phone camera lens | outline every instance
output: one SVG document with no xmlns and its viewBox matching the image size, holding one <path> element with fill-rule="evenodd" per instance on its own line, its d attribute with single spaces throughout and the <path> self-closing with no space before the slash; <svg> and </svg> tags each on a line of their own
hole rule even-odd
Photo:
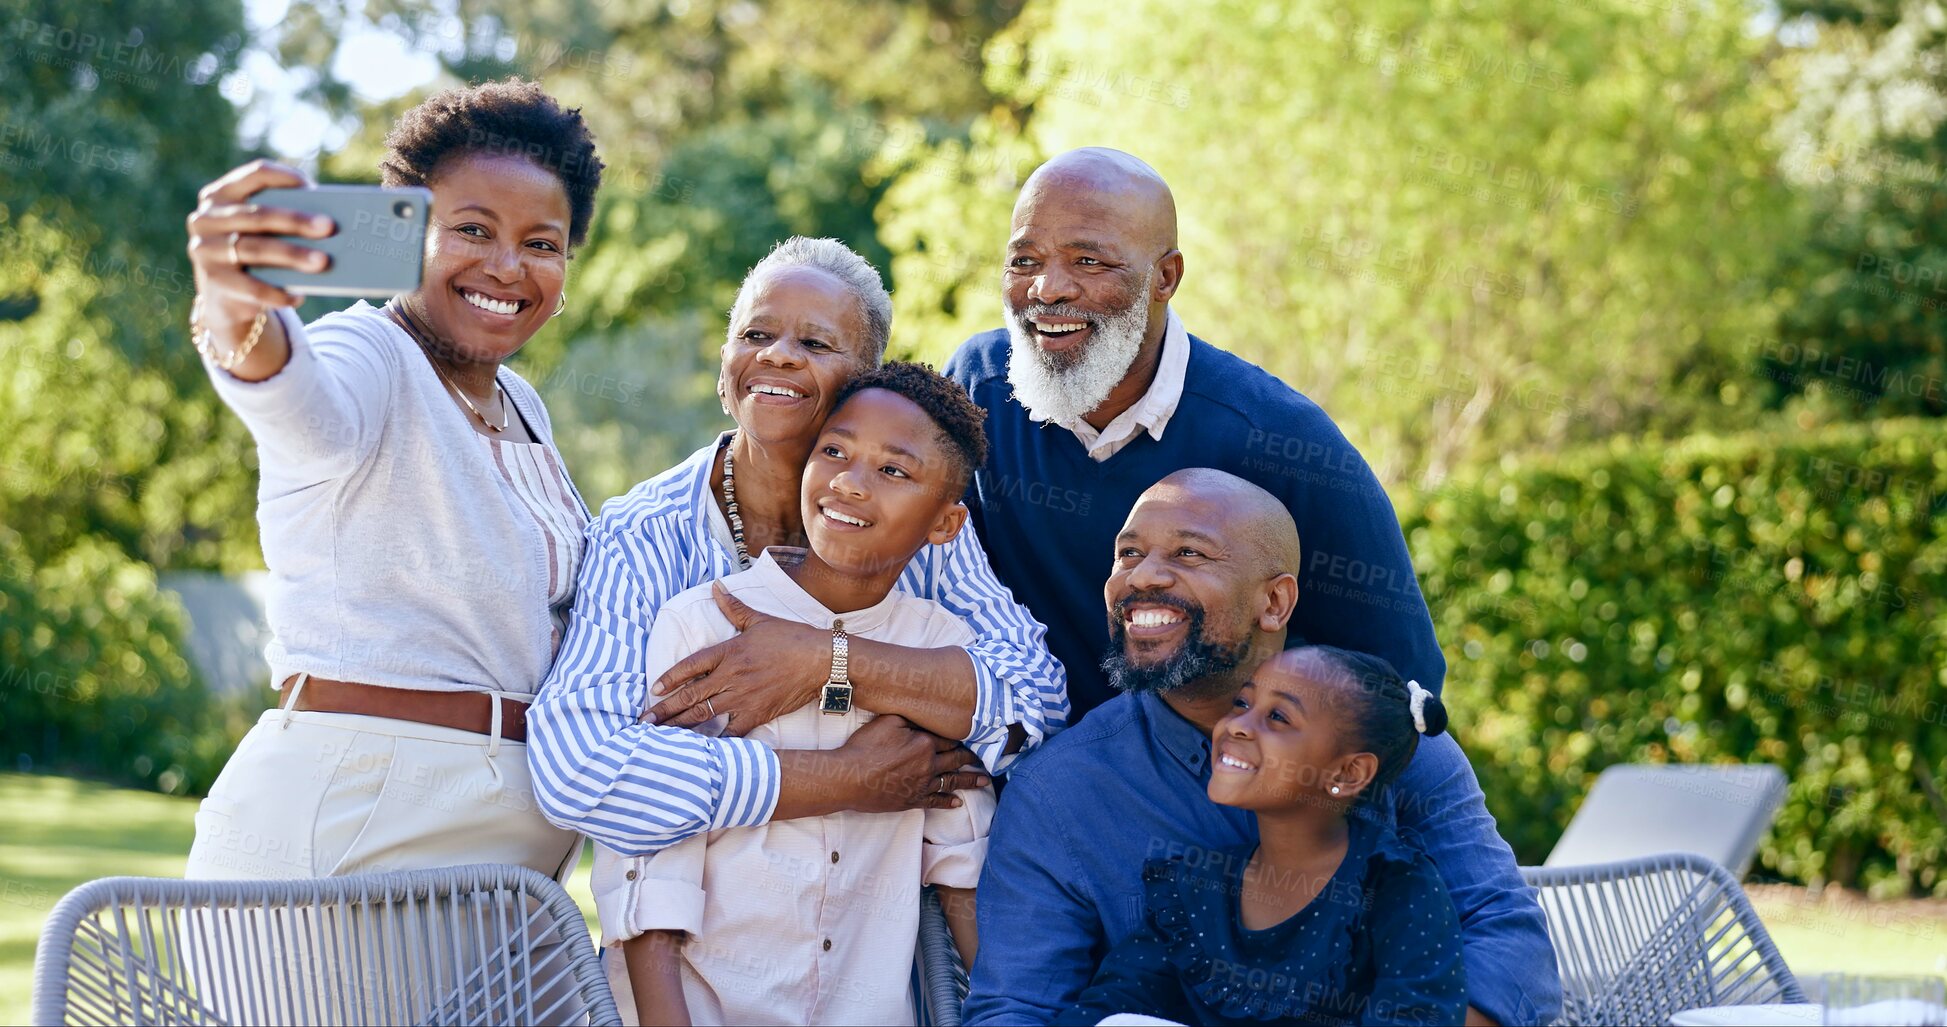
<svg viewBox="0 0 1947 1027">
<path fill-rule="evenodd" d="M 413 204 L 409 201 L 402 201 L 395 202 L 393 209 L 394 215 L 401 219 L 407 219 L 412 217 L 414 212 Z"/>
</svg>

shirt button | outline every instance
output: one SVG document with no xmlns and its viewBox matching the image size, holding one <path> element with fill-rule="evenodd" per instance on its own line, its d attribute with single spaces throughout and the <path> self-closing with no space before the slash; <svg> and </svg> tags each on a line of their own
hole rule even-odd
<svg viewBox="0 0 1947 1027">
<path fill-rule="evenodd" d="M 823 951 L 830 951 L 832 947 L 832 941 L 828 938 L 823 941 L 822 945 Z"/>
<path fill-rule="evenodd" d="M 625 879 L 630 881 L 637 880 L 637 871 L 632 869 L 625 872 Z"/>
<path fill-rule="evenodd" d="M 830 853 L 830 860 L 834 865 L 840 861 L 840 854 L 835 850 Z"/>
</svg>

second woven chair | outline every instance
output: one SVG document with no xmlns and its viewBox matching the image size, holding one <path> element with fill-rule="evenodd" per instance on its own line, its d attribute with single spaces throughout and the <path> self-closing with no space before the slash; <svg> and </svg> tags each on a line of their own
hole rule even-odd
<svg viewBox="0 0 1947 1027">
<path fill-rule="evenodd" d="M 1593 866 L 1522 868 L 1523 877 L 1538 890 L 1561 973 L 1564 1002 L 1561 1022 L 1575 1024 L 1627 1024 L 1668 1023 L 1673 1014 L 1688 1009 L 1721 1006 L 1805 1002 L 1803 992 L 1735 879 L 1721 866 L 1696 854 L 1674 853 Z"/>
</svg>

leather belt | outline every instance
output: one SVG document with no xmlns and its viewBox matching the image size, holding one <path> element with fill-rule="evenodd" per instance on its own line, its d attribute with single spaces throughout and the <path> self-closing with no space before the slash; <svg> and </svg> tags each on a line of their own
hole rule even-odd
<svg viewBox="0 0 1947 1027">
<path fill-rule="evenodd" d="M 295 709 L 302 711 L 339 713 L 392 718 L 486 735 L 491 734 L 495 696 L 481 692 L 437 692 L 340 681 L 309 676 L 299 693 Z M 525 743 L 528 702 L 500 697 L 502 739 Z M 296 676 L 280 687 L 280 707 L 287 706 Z"/>
</svg>

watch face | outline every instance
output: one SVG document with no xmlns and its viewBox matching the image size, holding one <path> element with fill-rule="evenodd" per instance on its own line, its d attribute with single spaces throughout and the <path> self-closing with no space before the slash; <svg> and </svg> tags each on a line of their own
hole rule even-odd
<svg viewBox="0 0 1947 1027">
<path fill-rule="evenodd" d="M 849 713 L 851 706 L 851 687 L 828 683 L 823 689 L 821 696 L 821 711 L 827 713 Z"/>
</svg>

